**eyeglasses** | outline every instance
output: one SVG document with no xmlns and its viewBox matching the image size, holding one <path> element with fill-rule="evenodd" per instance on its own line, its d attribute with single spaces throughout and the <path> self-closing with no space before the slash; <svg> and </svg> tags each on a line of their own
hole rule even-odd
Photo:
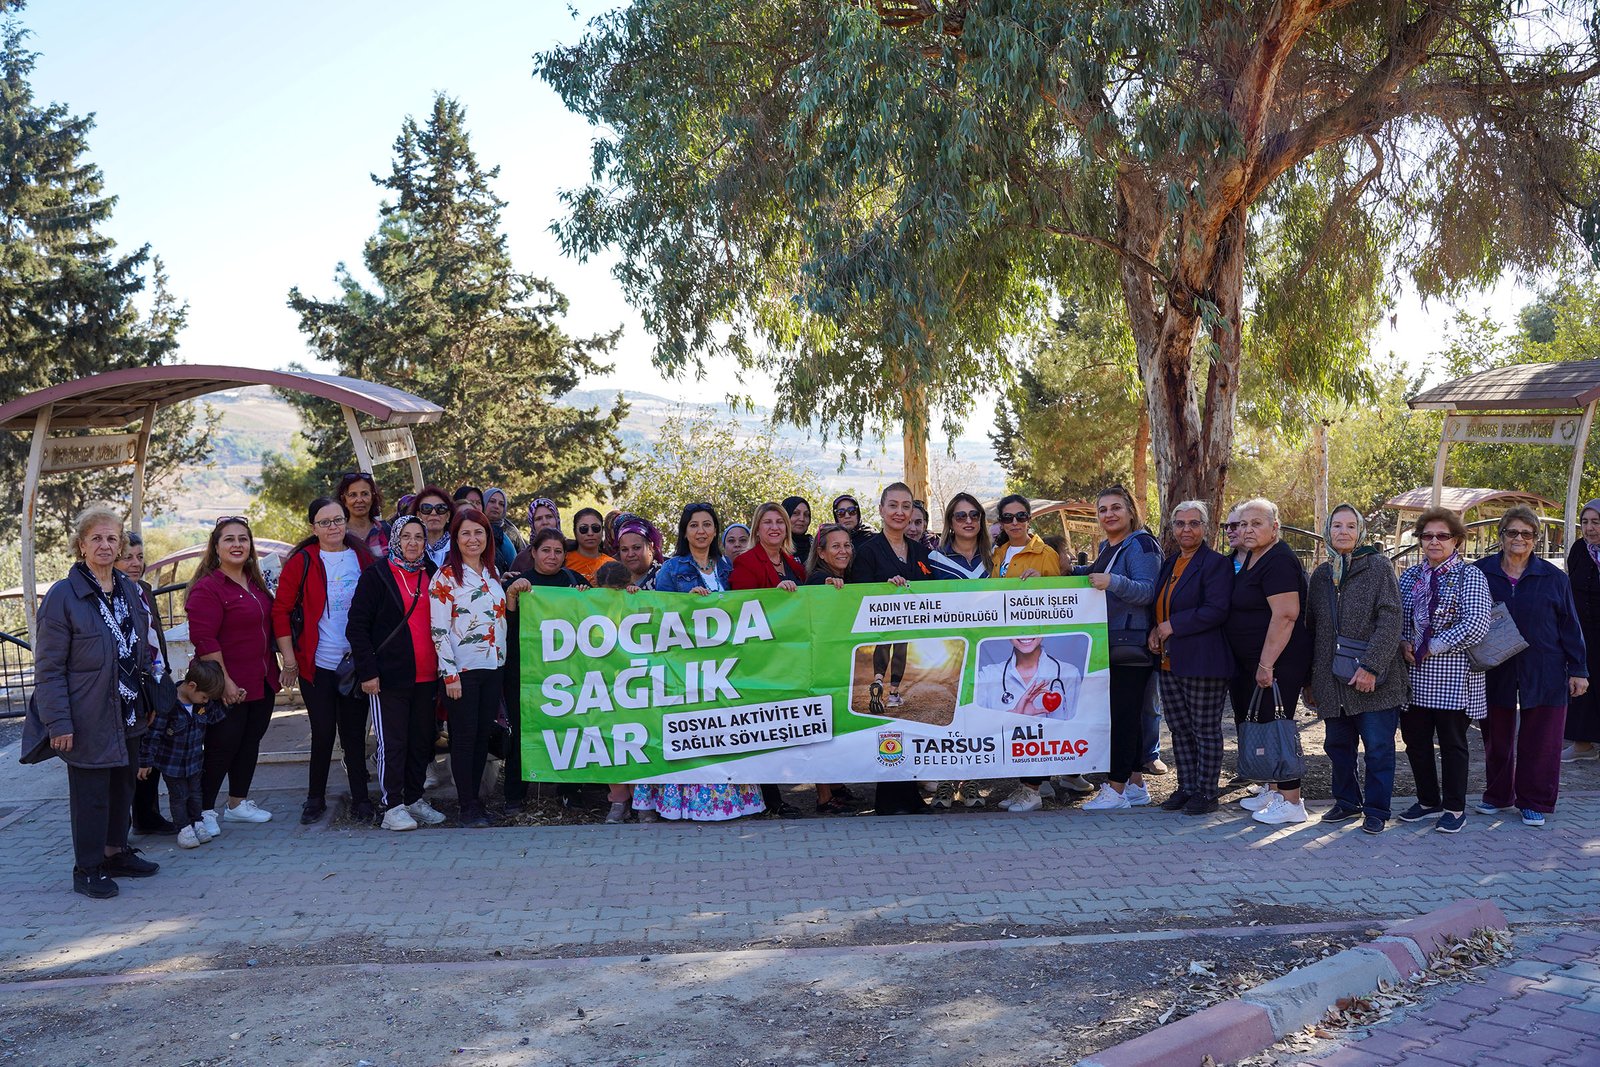
<svg viewBox="0 0 1600 1067">
<path fill-rule="evenodd" d="M 1009 512 L 1001 513 L 999 517 L 1001 522 L 1004 524 L 1023 523 L 1028 521 L 1030 517 L 1029 512 L 1023 511 L 1017 512 Z"/>
<path fill-rule="evenodd" d="M 448 514 L 451 510 L 451 505 L 443 503 L 429 503 L 416 505 L 416 512 L 420 515 L 443 515 Z"/>
<path fill-rule="evenodd" d="M 226 524 L 233 523 L 238 523 L 248 527 L 249 523 L 246 517 L 237 515 L 227 515 L 216 518 L 215 527 L 220 527 Z"/>
<path fill-rule="evenodd" d="M 959 522 L 964 521 L 973 521 L 981 519 L 983 512 L 976 510 L 959 510 L 952 512 L 951 518 L 953 521 Z"/>
<path fill-rule="evenodd" d="M 1242 522 L 1232 521 L 1234 522 L 1226 522 L 1222 524 L 1224 530 L 1230 531 L 1238 529 L 1244 525 Z"/>
<path fill-rule="evenodd" d="M 1446 532 L 1425 532 L 1417 535 L 1419 541 L 1428 542 L 1454 540 L 1456 535 Z"/>
<path fill-rule="evenodd" d="M 859 507 L 839 507 L 834 509 L 835 516 L 859 515 Z"/>
<path fill-rule="evenodd" d="M 1501 535 L 1503 540 L 1533 540 L 1536 536 L 1536 532 L 1529 530 L 1508 530 L 1503 530 Z"/>
<path fill-rule="evenodd" d="M 604 532 L 602 525 L 585 524 L 574 527 L 576 532 L 582 534 L 596 534 Z"/>
<path fill-rule="evenodd" d="M 314 521 L 313 525 L 322 529 L 333 529 L 345 526 L 347 520 L 342 517 Z"/>
</svg>

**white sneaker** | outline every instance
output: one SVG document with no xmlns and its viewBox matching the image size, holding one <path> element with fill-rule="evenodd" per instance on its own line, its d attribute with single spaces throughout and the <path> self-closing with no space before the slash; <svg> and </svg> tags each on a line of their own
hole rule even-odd
<svg viewBox="0 0 1600 1067">
<path fill-rule="evenodd" d="M 893 708 L 897 708 L 903 706 L 903 700 L 899 693 L 895 692 L 891 692 L 886 699 L 886 707 Z"/>
<path fill-rule="evenodd" d="M 1009 806 L 1008 810 L 1014 813 L 1025 813 L 1039 810 L 1044 806 L 1039 792 L 1030 788 L 1022 787 L 1021 791 L 1025 794 L 1022 798 Z"/>
<path fill-rule="evenodd" d="M 216 810 L 204 810 L 202 813 L 202 823 L 206 832 L 213 837 L 220 836 L 222 832 L 219 818 Z"/>
<path fill-rule="evenodd" d="M 1129 782 L 1125 787 L 1123 796 L 1130 807 L 1145 806 L 1151 804 L 1151 796 L 1146 786 Z"/>
<path fill-rule="evenodd" d="M 1021 802 L 1027 799 L 1028 795 L 1031 791 L 1025 786 L 1019 785 L 1002 801 L 998 805 L 1001 809 L 1010 811 L 1013 805 Z"/>
<path fill-rule="evenodd" d="M 1039 796 L 1049 799 L 1056 799 L 1056 791 L 1050 778 L 1046 778 L 1040 784 L 1037 791 Z"/>
<path fill-rule="evenodd" d="M 441 777 L 439 773 L 440 760 L 436 758 L 429 761 L 426 769 L 424 786 L 424 790 L 431 790 L 438 787 L 441 783 Z"/>
<path fill-rule="evenodd" d="M 1131 807 L 1130 799 L 1123 793 L 1119 793 L 1108 784 L 1102 784 L 1098 793 L 1083 804 L 1081 809 L 1089 811 L 1104 811 L 1125 809 Z M 1146 794 L 1146 803 L 1148 803 L 1148 794 Z"/>
<path fill-rule="evenodd" d="M 177 835 L 177 843 L 181 848 L 188 849 L 198 848 L 201 842 L 192 825 L 181 828 Z"/>
<path fill-rule="evenodd" d="M 1275 802 L 1263 809 L 1257 811 L 1252 815 L 1255 821 L 1273 825 L 1305 823 L 1308 818 L 1303 802 L 1288 802 L 1279 794 L 1273 793 L 1277 798 Z"/>
<path fill-rule="evenodd" d="M 621 824 L 626 821 L 629 808 L 628 804 L 621 802 L 611 802 L 605 821 L 606 824 Z"/>
<path fill-rule="evenodd" d="M 439 825 L 446 821 L 446 816 L 434 809 L 427 799 L 424 798 L 406 806 L 406 810 L 419 823 L 431 826 Z"/>
<path fill-rule="evenodd" d="M 226 808 L 223 815 L 224 821 L 231 821 L 251 823 L 264 823 L 271 820 L 273 814 L 257 806 L 253 800 L 247 798 L 235 807 Z"/>
<path fill-rule="evenodd" d="M 212 834 L 206 827 L 204 822 L 198 822 L 191 825 L 188 829 L 192 830 L 199 844 L 204 844 L 209 843 L 216 835 Z"/>
<path fill-rule="evenodd" d="M 1257 794 L 1238 801 L 1241 807 L 1254 812 L 1266 809 L 1278 800 L 1282 799 L 1282 794 L 1274 789 L 1267 787 Z"/>
<path fill-rule="evenodd" d="M 953 808 L 955 793 L 952 783 L 947 781 L 940 781 L 935 789 L 933 802 L 934 806 L 946 809 Z"/>
<path fill-rule="evenodd" d="M 396 804 L 386 811 L 382 821 L 382 829 L 396 831 L 403 831 L 414 830 L 418 828 L 418 823 L 404 804 Z"/>
<path fill-rule="evenodd" d="M 1600 746 L 1592 746 L 1586 750 L 1579 751 L 1576 743 L 1572 743 L 1563 748 L 1560 759 L 1560 763 L 1567 763 L 1600 760 Z"/>
</svg>

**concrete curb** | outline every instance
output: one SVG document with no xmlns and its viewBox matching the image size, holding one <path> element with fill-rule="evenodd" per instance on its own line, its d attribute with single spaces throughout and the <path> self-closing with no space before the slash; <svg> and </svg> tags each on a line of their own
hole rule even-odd
<svg viewBox="0 0 1600 1067">
<path fill-rule="evenodd" d="M 1507 929 L 1508 923 L 1498 907 L 1489 901 L 1464 899 L 1410 920 L 1390 925 L 1385 935 L 1368 944 L 1347 949 L 1243 993 L 1237 1000 L 1221 1003 L 1080 1060 L 1075 1067 L 1199 1067 L 1207 1057 L 1220 1065 L 1255 1055 L 1287 1035 L 1315 1022 L 1341 999 L 1370 993 L 1382 983 L 1395 984 L 1410 976 L 1454 938 L 1465 938 L 1484 928 Z"/>
</svg>

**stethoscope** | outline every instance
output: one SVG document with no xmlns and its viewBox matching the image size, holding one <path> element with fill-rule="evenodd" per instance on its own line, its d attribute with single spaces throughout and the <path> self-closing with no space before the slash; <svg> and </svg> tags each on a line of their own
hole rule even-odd
<svg viewBox="0 0 1600 1067">
<path fill-rule="evenodd" d="M 1002 673 L 1002 685 L 1001 702 L 1006 705 L 1012 704 L 1016 698 L 1009 690 L 1009 673 L 1015 666 L 1015 650 L 1009 655 Z M 1053 657 L 1049 657 L 1056 664 L 1055 678 L 1048 682 L 1045 692 L 1057 692 L 1064 700 L 1065 694 L 1064 683 L 1061 676 L 1061 662 Z"/>
</svg>

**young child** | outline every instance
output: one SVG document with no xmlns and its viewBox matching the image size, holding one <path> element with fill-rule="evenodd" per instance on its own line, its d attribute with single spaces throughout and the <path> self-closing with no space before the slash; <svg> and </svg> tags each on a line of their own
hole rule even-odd
<svg viewBox="0 0 1600 1067">
<path fill-rule="evenodd" d="M 595 587 L 622 590 L 627 588 L 631 583 L 631 574 L 623 564 L 613 561 L 601 565 L 597 570 L 595 576 Z"/>
<path fill-rule="evenodd" d="M 183 681 L 177 688 L 177 701 L 169 708 L 159 713 L 141 742 L 139 779 L 146 779 L 154 771 L 160 772 L 166 780 L 172 822 L 180 828 L 177 839 L 180 848 L 194 848 L 213 839 L 202 821 L 202 773 L 205 726 L 224 717 L 228 710 L 218 702 L 214 710 L 210 705 L 220 700 L 225 690 L 225 678 L 220 664 L 207 660 L 195 659 L 190 662 Z"/>
</svg>

